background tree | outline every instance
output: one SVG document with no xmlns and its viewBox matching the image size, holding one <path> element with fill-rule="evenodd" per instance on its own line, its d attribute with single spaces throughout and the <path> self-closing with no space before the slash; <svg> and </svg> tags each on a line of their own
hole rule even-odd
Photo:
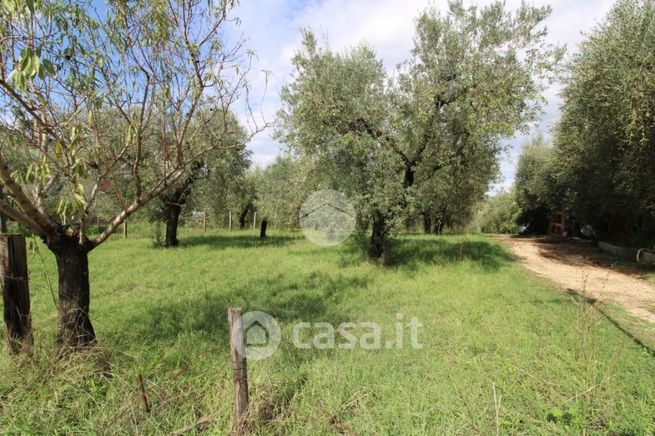
<svg viewBox="0 0 655 436">
<path fill-rule="evenodd" d="M 445 228 L 462 228 L 471 221 L 475 207 L 484 199 L 490 183 L 497 178 L 499 166 L 495 155 L 486 152 L 485 147 L 469 149 L 469 153 L 480 152 L 475 156 L 470 156 L 465 159 L 453 161 L 436 171 L 435 175 L 426 180 L 418 187 L 415 202 L 415 210 L 422 220 L 424 232 L 442 234 Z"/>
<path fill-rule="evenodd" d="M 361 221 L 371 222 L 373 227 L 368 251 L 372 258 L 377 258 L 382 254 L 384 242 L 389 231 L 389 220 L 395 199 L 402 195 L 402 182 L 393 176 L 399 174 L 401 162 L 393 151 L 381 146 L 378 140 L 378 131 L 385 123 L 385 118 L 390 109 L 385 93 L 385 71 L 371 49 L 361 46 L 342 54 L 335 53 L 326 48 L 320 49 L 314 36 L 310 31 L 305 31 L 303 37 L 303 48 L 293 58 L 296 74 L 293 82 L 283 88 L 281 95 L 283 107 L 279 115 L 278 137 L 317 174 L 321 175 L 323 186 L 337 189 L 350 197 L 355 204 Z"/>
<path fill-rule="evenodd" d="M 512 189 L 508 191 L 502 192 L 488 198 L 479 204 L 477 212 L 475 213 L 472 221 L 469 226 L 470 231 L 478 233 L 478 232 L 499 234 L 513 234 L 518 232 L 519 226 L 517 222 L 520 212 L 515 193 Z"/>
<path fill-rule="evenodd" d="M 155 201 L 153 218 L 164 221 L 166 227 L 164 242 L 164 247 L 174 247 L 179 245 L 177 234 L 181 216 L 186 205 L 191 204 L 190 213 L 194 206 L 202 206 L 199 210 L 206 211 L 206 207 L 200 199 L 193 201 L 194 194 L 208 195 L 207 199 L 221 196 L 239 174 L 240 166 L 248 161 L 248 153 L 244 148 L 245 130 L 238 126 L 238 121 L 233 117 L 229 131 L 224 133 L 221 121 L 223 115 L 219 114 L 212 117 L 205 117 L 206 123 L 199 131 L 197 135 L 197 146 L 201 149 L 211 148 L 212 150 L 186 168 L 185 175 Z M 215 143 L 223 145 L 211 147 Z"/>
<path fill-rule="evenodd" d="M 14 0 L 2 4 L 0 11 L 3 37 L 0 41 L 0 96 L 3 130 L 0 158 L 0 175 L 7 197 L 0 205 L 0 211 L 41 237 L 56 257 L 59 276 L 59 321 L 62 344 L 70 346 L 83 346 L 95 342 L 95 333 L 89 317 L 89 286 L 88 253 L 106 240 L 127 217 L 164 192 L 183 176 L 187 167 L 213 149 L 233 143 L 231 139 L 196 148 L 196 136 L 203 125 L 203 107 L 211 107 L 224 116 L 223 131 L 227 133 L 234 127 L 229 121 L 230 108 L 244 96 L 248 59 L 240 41 L 230 47 L 221 40 L 221 31 L 230 20 L 231 1 L 207 2 L 197 0 L 116 2 L 107 4 L 107 14 L 93 18 L 90 4 L 63 0 L 28 1 Z M 121 205 L 100 234 L 89 237 L 89 220 L 101 190 L 117 198 Z M 161 166 L 157 176 L 149 178 L 145 156 L 157 155 Z M 107 111 L 123 120 L 118 126 L 105 116 Z M 120 135 L 107 135 L 118 127 L 124 129 Z M 47 208 L 46 201 L 57 203 L 56 209 Z M 117 183 L 115 179 L 123 177 L 129 184 Z"/>
<path fill-rule="evenodd" d="M 209 160 L 207 173 L 195 182 L 191 195 L 187 200 L 183 217 L 186 221 L 194 211 L 203 211 L 208 214 L 207 218 L 218 226 L 228 226 L 228 214 L 232 211 L 233 218 L 235 222 L 234 203 L 235 193 L 239 190 L 248 171 L 251 166 L 251 152 L 247 149 L 234 148 L 226 151 Z"/>
<path fill-rule="evenodd" d="M 163 220 L 165 224 L 165 230 L 164 247 L 175 247 L 179 245 L 179 241 L 177 237 L 180 218 L 183 208 L 187 203 L 192 194 L 192 191 L 198 180 L 207 176 L 210 171 L 204 161 L 200 160 L 191 164 L 182 178 L 176 182 L 174 186 L 160 195 L 156 203 L 158 213 L 154 218 Z"/>
<path fill-rule="evenodd" d="M 256 190 L 256 208 L 262 220 L 266 220 L 276 228 L 297 229 L 299 225 L 299 216 L 301 205 L 314 190 L 318 189 L 315 179 L 310 172 L 308 166 L 301 160 L 288 155 L 284 155 L 276 158 L 275 162 L 264 169 L 258 176 Z"/>
<path fill-rule="evenodd" d="M 652 55 L 655 50 L 655 5 L 652 1 L 638 0 L 620 0 L 611 11 L 604 22 L 586 37 L 572 63 L 563 94 L 564 104 L 556 138 L 558 168 L 568 191 L 566 199 L 578 217 L 592 224 L 599 235 L 607 235 L 616 217 L 625 218 L 626 230 L 642 243 L 655 240 L 655 186 L 652 182 L 655 175 L 655 111 L 653 105 L 655 98 L 655 60 Z"/>
<path fill-rule="evenodd" d="M 250 219 L 253 215 L 256 209 L 257 191 L 257 181 L 260 170 L 257 168 L 250 168 L 239 178 L 237 182 L 227 194 L 226 199 L 227 210 L 233 211 L 233 217 L 238 217 L 239 227 L 242 230 L 247 228 Z"/>
<path fill-rule="evenodd" d="M 549 231 L 550 216 L 553 210 L 563 207 L 563 188 L 555 167 L 556 163 L 556 157 L 554 148 L 546 142 L 543 136 L 537 136 L 524 145 L 518 161 L 515 179 L 515 185 L 516 199 L 520 212 L 518 223 L 529 226 L 531 231 L 543 234 Z"/>
<path fill-rule="evenodd" d="M 496 157 L 501 150 L 500 140 L 515 134 L 517 130 L 527 128 L 539 115 L 543 98 L 541 94 L 545 85 L 554 79 L 564 49 L 545 44 L 546 29 L 543 22 L 551 13 L 551 7 L 534 8 L 524 4 L 514 13 L 505 10 L 503 3 L 497 2 L 485 7 L 465 7 L 462 1 L 449 2 L 449 11 L 445 15 L 434 8 L 427 9 L 417 19 L 415 44 L 409 60 L 401 66 L 392 94 L 397 108 L 393 122 L 401 136 L 389 144 L 400 157 L 404 165 L 404 182 L 407 187 L 429 179 L 442 168 L 452 165 L 463 167 L 486 155 Z"/>
<path fill-rule="evenodd" d="M 327 49 L 319 50 L 313 34 L 306 32 L 302 49 L 293 60 L 296 71 L 295 80 L 282 91 L 282 102 L 280 138 L 301 154 L 313 156 L 327 168 L 341 168 L 340 184 L 349 184 L 363 201 L 358 210 L 363 211 L 372 228 L 368 254 L 375 259 L 384 252 L 384 241 L 406 214 L 417 189 L 441 170 L 450 166 L 465 168 L 482 155 L 496 157 L 502 148 L 499 142 L 535 120 L 542 102 L 541 92 L 548 80 L 552 79 L 563 50 L 546 44 L 543 23 L 550 13 L 550 7 L 535 8 L 524 5 L 514 14 L 507 12 L 500 1 L 484 8 L 464 7 L 460 1 L 449 3 L 449 14 L 441 14 L 435 9 L 428 9 L 417 19 L 417 34 L 411 59 L 401 66 L 394 80 L 387 80 L 384 71 L 371 50 L 361 47 L 341 55 Z"/>
</svg>

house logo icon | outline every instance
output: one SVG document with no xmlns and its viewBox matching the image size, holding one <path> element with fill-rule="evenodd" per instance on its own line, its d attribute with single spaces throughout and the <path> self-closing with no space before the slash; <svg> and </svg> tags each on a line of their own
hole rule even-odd
<svg viewBox="0 0 655 436">
<path fill-rule="evenodd" d="M 240 354 L 250 360 L 261 360 L 269 357 L 276 351 L 280 344 L 281 340 L 281 333 L 280 328 L 276 320 L 271 316 L 266 313 L 258 311 L 253 311 L 242 314 L 242 320 L 245 343 L 243 346 L 239 346 L 237 350 Z"/>
<path fill-rule="evenodd" d="M 322 190 L 315 192 L 308 197 L 302 205 L 299 214 L 300 227 L 307 238 L 315 244 L 323 246 L 334 246 L 343 242 L 351 235 L 355 228 L 355 211 L 351 203 L 346 196 L 339 192 L 332 190 Z"/>
</svg>

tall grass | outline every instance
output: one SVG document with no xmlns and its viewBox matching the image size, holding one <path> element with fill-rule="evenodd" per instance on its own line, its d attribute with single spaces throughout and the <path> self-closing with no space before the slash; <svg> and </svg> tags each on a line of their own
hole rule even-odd
<svg viewBox="0 0 655 436">
<path fill-rule="evenodd" d="M 149 239 L 112 240 L 91 254 L 92 316 L 101 344 L 91 352 L 61 358 L 55 347 L 56 312 L 47 278 L 56 284 L 53 258 L 45 252 L 30 257 L 36 349 L 31 357 L 0 359 L 0 431 L 11 433 L 164 433 L 207 430 L 217 434 L 232 429 L 232 389 L 228 347 L 226 308 L 232 305 L 275 315 L 282 328 L 282 346 L 270 359 L 249 362 L 251 397 L 249 425 L 253 434 L 314 434 L 561 433 L 652 434 L 655 430 L 655 359 L 646 346 L 639 345 L 583 299 L 554 291 L 548 283 L 523 270 L 501 245 L 482 237 L 407 236 L 398 240 L 387 266 L 366 263 L 356 248 L 348 244 L 332 248 L 313 246 L 294 234 L 276 234 L 262 242 L 251 232 L 201 234 L 185 231 L 181 247 L 172 250 L 154 249 Z M 424 325 L 418 337 L 424 349 L 336 350 L 297 349 L 289 342 L 293 326 L 297 321 L 320 322 L 368 321 L 379 323 L 385 332 L 393 332 L 400 312 L 406 320 L 415 315 Z"/>
</svg>

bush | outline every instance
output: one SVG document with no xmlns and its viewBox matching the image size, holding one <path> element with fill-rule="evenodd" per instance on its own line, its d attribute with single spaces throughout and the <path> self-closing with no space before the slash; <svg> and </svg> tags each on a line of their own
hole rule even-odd
<svg viewBox="0 0 655 436">
<path fill-rule="evenodd" d="M 495 196 L 487 198 L 481 205 L 471 224 L 470 230 L 474 232 L 491 233 L 516 233 L 520 230 L 517 222 L 520 212 L 517 202 L 515 192 L 512 190 L 507 192 L 503 192 Z"/>
</svg>

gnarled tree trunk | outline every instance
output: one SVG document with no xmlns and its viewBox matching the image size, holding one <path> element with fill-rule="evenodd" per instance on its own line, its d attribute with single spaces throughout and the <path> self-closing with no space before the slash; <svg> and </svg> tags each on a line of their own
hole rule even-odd
<svg viewBox="0 0 655 436">
<path fill-rule="evenodd" d="M 423 215 L 423 229 L 424 233 L 428 234 L 431 233 L 432 229 L 432 220 L 430 214 L 426 211 Z"/>
<path fill-rule="evenodd" d="M 374 259 L 378 259 L 383 255 L 388 231 L 385 217 L 381 211 L 376 210 L 373 214 L 372 231 L 369 243 L 368 254 L 369 258 Z"/>
<path fill-rule="evenodd" d="M 161 211 L 166 224 L 166 234 L 164 244 L 165 247 L 175 247 L 179 245 L 177 237 L 178 228 L 182 207 L 186 204 L 194 185 L 199 178 L 203 176 L 202 168 L 204 167 L 204 162 L 198 161 L 191 166 L 185 179 L 175 187 L 161 196 Z"/>
<path fill-rule="evenodd" d="M 96 342 L 96 336 L 89 316 L 90 300 L 90 294 L 88 260 L 89 246 L 80 244 L 77 237 L 62 236 L 60 240 L 48 246 L 55 255 L 58 269 L 59 285 L 59 322 L 60 334 L 59 341 L 64 347 L 79 348 L 90 346 Z"/>
<path fill-rule="evenodd" d="M 164 243 L 165 247 L 174 247 L 179 245 L 179 241 L 177 238 L 178 227 L 179 223 L 179 219 L 181 212 L 182 208 L 180 204 L 169 203 L 165 211 L 166 227 L 166 232 L 165 239 Z"/>
<path fill-rule="evenodd" d="M 266 234 L 267 228 L 268 223 L 266 218 L 265 218 L 261 220 L 260 234 L 260 238 L 262 239 L 266 238 Z"/>
<path fill-rule="evenodd" d="M 245 229 L 246 225 L 246 219 L 252 205 L 248 203 L 241 212 L 239 218 L 240 229 Z"/>
<path fill-rule="evenodd" d="M 6 329 L 7 350 L 11 353 L 17 353 L 29 349 L 33 343 L 30 310 L 30 302 L 25 239 L 23 235 L 12 235 L 2 234 L 0 238 L 0 271 L 4 308 L 4 318 Z"/>
</svg>

